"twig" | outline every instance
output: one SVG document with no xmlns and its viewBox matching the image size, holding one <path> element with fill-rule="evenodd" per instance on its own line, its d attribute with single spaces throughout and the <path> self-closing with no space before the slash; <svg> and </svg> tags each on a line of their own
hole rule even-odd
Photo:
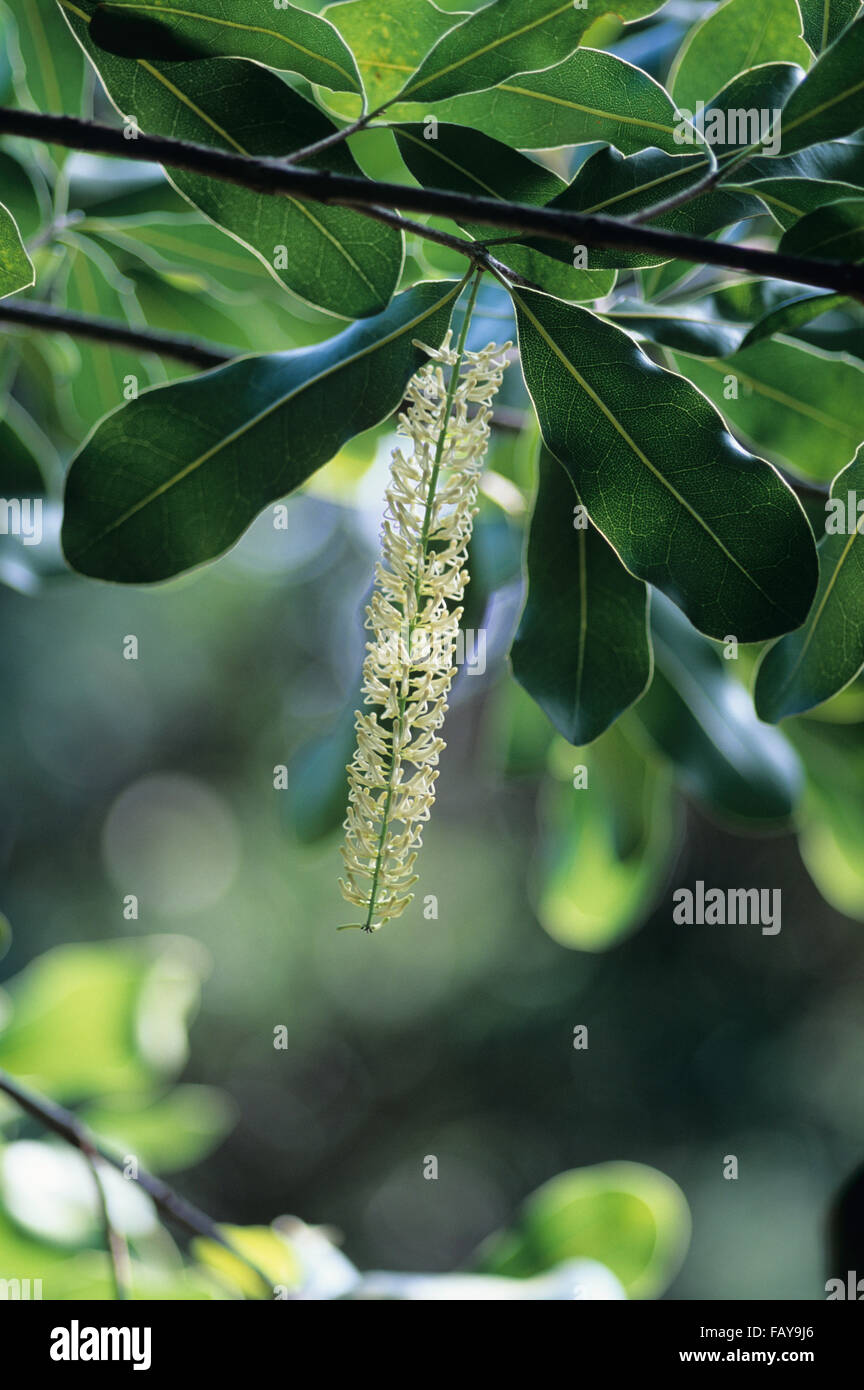
<svg viewBox="0 0 864 1390">
<path fill-rule="evenodd" d="M 0 302 L 0 320 L 41 331 L 60 332 L 83 338 L 165 356 L 205 369 L 223 364 L 239 354 L 233 350 L 208 344 L 196 339 L 131 326 L 117 321 L 62 311 L 41 303 L 19 299 Z"/>
<path fill-rule="evenodd" d="M 125 1175 L 127 1164 L 99 1143 L 74 1114 L 45 1098 L 26 1090 L 5 1071 L 0 1070 L 0 1092 L 5 1093 L 20 1109 L 92 1160 L 94 1155 Z M 234 1246 L 212 1219 L 181 1196 L 162 1180 L 137 1165 L 136 1172 L 129 1177 L 146 1191 L 162 1215 L 195 1236 L 206 1238 L 219 1244 L 254 1273 L 272 1296 L 272 1283 L 256 1264 Z"/>
<path fill-rule="evenodd" d="M 365 129 L 369 123 L 383 113 L 391 103 L 387 102 L 372 111 L 362 115 L 349 125 L 336 130 L 331 134 L 287 156 L 283 162 L 287 165 L 296 165 L 345 140 L 352 135 Z"/>
<path fill-rule="evenodd" d="M 128 1249 L 125 1239 L 115 1230 L 110 1215 L 106 1190 L 100 1170 L 103 1161 L 97 1151 L 89 1146 L 86 1141 L 83 1141 L 78 1145 L 89 1166 L 93 1179 L 101 1215 L 105 1243 L 110 1265 L 116 1301 L 127 1301 L 131 1296 L 131 1284 Z"/>
<path fill-rule="evenodd" d="M 633 225 L 641 225 L 675 210 L 716 187 L 721 179 L 752 157 L 762 147 L 756 144 L 736 153 L 724 164 L 720 164 L 709 147 L 709 168 L 707 173 L 691 187 L 667 198 L 633 216 L 630 220 Z"/>
<path fill-rule="evenodd" d="M 126 141 L 120 129 L 79 119 L 0 107 L 0 132 L 143 162 L 155 162 L 228 182 L 265 194 L 349 207 L 369 217 L 384 204 L 411 211 L 506 228 L 532 236 L 547 237 L 575 244 L 658 254 L 664 259 L 684 259 L 837 291 L 864 302 L 864 267 L 839 262 L 823 261 L 724 243 L 609 218 L 462 194 L 286 166 L 283 161 L 252 157 L 159 136 L 138 135 L 135 141 Z"/>
</svg>

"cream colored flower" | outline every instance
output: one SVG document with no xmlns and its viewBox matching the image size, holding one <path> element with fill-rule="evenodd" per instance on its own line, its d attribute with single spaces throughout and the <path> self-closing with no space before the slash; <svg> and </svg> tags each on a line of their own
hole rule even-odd
<svg viewBox="0 0 864 1390">
<path fill-rule="evenodd" d="M 445 718 L 464 589 L 468 579 L 465 562 L 476 510 L 477 487 L 490 431 L 491 402 L 501 382 L 510 343 L 499 349 L 494 343 L 477 353 L 464 352 L 458 380 L 451 378 L 460 363 L 449 332 L 439 350 L 423 346 L 431 360 L 412 379 L 407 390 L 408 410 L 399 417 L 399 432 L 412 441 L 411 453 L 393 450 L 375 586 L 365 619 L 371 634 L 363 669 L 364 710 L 356 713 L 357 746 L 349 771 L 349 803 L 345 826 L 343 896 L 364 911 L 365 921 L 355 924 L 370 932 L 401 914 L 412 898 L 417 854 L 434 799 L 439 756 L 445 745 L 439 733 Z"/>
</svg>

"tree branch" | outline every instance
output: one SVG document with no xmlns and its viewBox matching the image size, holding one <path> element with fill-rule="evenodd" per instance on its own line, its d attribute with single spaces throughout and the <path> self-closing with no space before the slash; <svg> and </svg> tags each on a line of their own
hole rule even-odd
<svg viewBox="0 0 864 1390">
<path fill-rule="evenodd" d="M 102 154 L 151 162 L 226 181 L 263 194 L 354 208 L 359 213 L 375 217 L 373 209 L 385 204 L 410 211 L 482 223 L 521 233 L 589 246 L 659 254 L 664 259 L 681 259 L 833 290 L 864 302 L 864 266 L 797 257 L 675 233 L 610 218 L 409 186 L 293 167 L 280 160 L 255 158 L 159 136 L 140 134 L 128 141 L 120 129 L 75 118 L 0 108 L 0 132 Z"/>
<path fill-rule="evenodd" d="M 102 1160 L 126 1176 L 126 1163 L 104 1147 L 81 1123 L 75 1115 L 49 1100 L 26 1090 L 5 1071 L 0 1070 L 0 1092 L 5 1093 L 20 1109 L 82 1153 L 91 1162 Z M 215 1241 L 256 1274 L 272 1298 L 272 1283 L 258 1267 L 231 1243 L 212 1219 L 178 1194 L 162 1180 L 137 1165 L 137 1173 L 130 1178 L 146 1191 L 162 1215 L 193 1235 Z"/>
<path fill-rule="evenodd" d="M 101 1216 L 104 1238 L 111 1271 L 115 1297 L 116 1301 L 127 1301 L 130 1297 L 131 1282 L 128 1249 L 125 1239 L 114 1227 L 110 1214 L 106 1189 L 102 1179 L 101 1169 L 104 1163 L 100 1155 L 83 1141 L 79 1146 L 88 1163 L 93 1180 Z"/>
<path fill-rule="evenodd" d="M 237 356 L 237 352 L 183 336 L 134 327 L 117 321 L 62 311 L 34 300 L 0 301 L 0 321 L 44 331 L 61 332 L 91 340 L 164 356 L 204 369 L 220 365 Z"/>
</svg>

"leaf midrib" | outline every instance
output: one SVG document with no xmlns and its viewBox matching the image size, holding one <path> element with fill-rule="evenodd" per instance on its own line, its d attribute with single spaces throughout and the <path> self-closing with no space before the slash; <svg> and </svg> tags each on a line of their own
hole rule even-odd
<svg viewBox="0 0 864 1390">
<path fill-rule="evenodd" d="M 400 99 L 405 100 L 411 92 L 429 85 L 469 62 L 481 57 L 503 44 L 521 36 L 574 8 L 572 0 L 568 1 L 557 9 L 542 16 L 519 29 L 510 31 L 478 49 L 474 50 L 464 57 L 449 64 L 411 86 L 403 89 L 398 95 Z M 457 24 L 453 29 L 444 34 L 438 42 L 442 43 L 450 35 L 462 26 Z"/>
<path fill-rule="evenodd" d="M 148 494 L 95 536 L 79 553 L 86 554 L 115 530 L 126 524 L 130 519 L 180 483 L 223 450 L 254 429 L 272 414 L 279 410 L 295 396 L 324 380 L 335 372 L 350 366 L 416 328 L 461 291 L 462 281 L 445 295 L 413 319 L 347 358 L 343 358 L 298 384 L 266 408 L 219 441 Z M 213 370 L 226 370 L 222 367 Z"/>
<path fill-rule="evenodd" d="M 510 292 L 546 343 L 581 387 L 603 413 L 633 453 L 655 478 L 676 500 L 750 584 L 769 604 L 780 612 L 785 612 L 771 595 L 765 591 L 737 559 L 707 523 L 641 449 L 614 413 L 583 377 L 540 322 L 527 307 L 521 295 L 510 286 Z"/>
<path fill-rule="evenodd" d="M 173 15 L 179 18 L 187 18 L 205 24 L 210 24 L 263 35 L 284 43 L 296 49 L 306 56 L 333 68 L 353 82 L 353 74 L 334 60 L 313 51 L 288 36 L 262 26 L 248 24 L 173 7 L 143 3 L 126 3 L 121 0 L 112 0 L 106 6 L 106 10 L 139 10 L 160 16 Z"/>
</svg>

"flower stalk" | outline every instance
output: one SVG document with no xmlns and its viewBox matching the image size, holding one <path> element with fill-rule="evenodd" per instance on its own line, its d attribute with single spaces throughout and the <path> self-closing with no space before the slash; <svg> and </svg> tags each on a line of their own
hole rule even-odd
<svg viewBox="0 0 864 1390">
<path fill-rule="evenodd" d="M 439 350 L 423 346 L 430 359 L 408 384 L 408 408 L 399 417 L 398 432 L 411 441 L 411 452 L 394 449 L 374 589 L 364 622 L 370 633 L 363 670 L 363 698 L 368 710 L 356 712 L 357 747 L 349 769 L 349 802 L 345 825 L 343 897 L 363 910 L 363 921 L 347 925 L 371 932 L 400 915 L 411 901 L 415 862 L 434 800 L 439 758 L 446 744 L 440 736 L 455 668 L 453 662 L 468 575 L 465 565 L 474 520 L 478 485 L 490 433 L 491 403 L 502 379 L 509 343 L 500 348 L 493 344 L 476 353 L 466 351 L 467 331 L 477 287 L 476 280 L 456 349 L 449 331 Z"/>
</svg>

